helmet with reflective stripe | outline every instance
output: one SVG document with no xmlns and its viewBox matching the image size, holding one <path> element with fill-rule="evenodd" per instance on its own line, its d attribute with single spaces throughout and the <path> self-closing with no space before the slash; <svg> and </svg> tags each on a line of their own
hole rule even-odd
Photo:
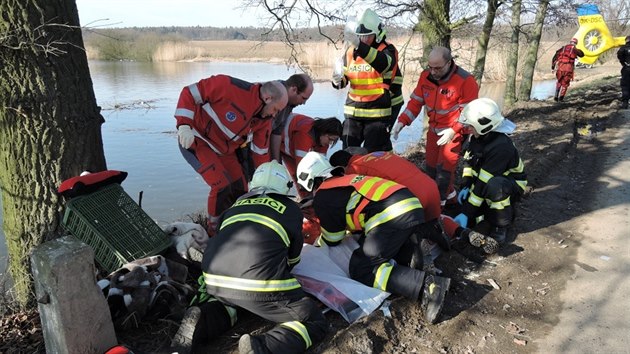
<svg viewBox="0 0 630 354">
<path fill-rule="evenodd" d="M 462 111 L 459 118 L 459 122 L 463 124 L 472 126 L 478 134 L 483 135 L 488 133 L 499 126 L 505 119 L 501 113 L 497 104 L 492 100 L 488 98 L 478 98 L 468 103 Z"/>
<path fill-rule="evenodd" d="M 357 26 L 355 32 L 358 35 L 364 35 L 375 34 L 377 43 L 380 43 L 385 35 L 381 21 L 380 17 L 371 9 L 366 9 L 358 14 Z"/>
<path fill-rule="evenodd" d="M 309 192 L 313 190 L 316 177 L 330 177 L 332 172 L 335 168 L 330 163 L 323 154 L 312 151 L 307 153 L 297 166 L 297 180 L 300 185 Z"/>
<path fill-rule="evenodd" d="M 293 184 L 292 178 L 286 168 L 275 160 L 261 164 L 255 171 L 249 186 L 250 192 L 254 192 L 258 191 L 268 193 L 275 193 L 285 195 L 289 195 L 289 192 Z"/>
</svg>

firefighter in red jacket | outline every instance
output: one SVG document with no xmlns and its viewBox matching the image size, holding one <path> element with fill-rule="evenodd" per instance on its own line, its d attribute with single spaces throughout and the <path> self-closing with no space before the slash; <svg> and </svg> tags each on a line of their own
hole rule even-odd
<svg viewBox="0 0 630 354">
<path fill-rule="evenodd" d="M 281 160 L 285 165 L 293 178 L 294 182 L 297 182 L 296 175 L 297 166 L 304 156 L 310 151 L 315 151 L 324 154 L 338 141 L 342 133 L 342 124 L 336 117 L 324 118 L 314 118 L 299 114 L 290 114 L 282 132 L 282 138 L 280 146 Z M 298 189 L 301 198 L 305 197 L 308 193 Z"/>
<path fill-rule="evenodd" d="M 364 234 L 359 241 L 361 246 L 354 251 L 350 260 L 349 269 L 350 277 L 368 286 L 416 300 L 421 298 L 425 319 L 431 323 L 435 323 L 443 306 L 444 299 L 450 283 L 450 279 L 428 274 L 420 270 L 398 263 L 394 259 L 407 252 L 406 248 L 412 245 L 412 236 L 421 226 L 424 221 L 422 206 L 417 198 L 404 186 L 382 178 L 351 174 L 344 176 L 340 168 L 333 168 L 323 155 L 316 152 L 309 152 L 298 166 L 298 181 L 307 191 L 314 191 L 313 208 L 320 221 L 321 227 L 320 245 L 336 246 L 343 240 L 347 231 Z"/>
<path fill-rule="evenodd" d="M 572 38 L 569 44 L 566 45 L 557 50 L 552 59 L 552 71 L 556 70 L 556 79 L 557 77 L 556 89 L 554 99 L 556 101 L 563 101 L 570 83 L 573 79 L 574 73 L 574 65 L 576 57 L 583 57 L 584 55 L 583 51 L 575 47 L 579 41 L 575 38 Z"/>
<path fill-rule="evenodd" d="M 436 47 L 430 53 L 428 63 L 429 67 L 422 72 L 417 84 L 403 113 L 398 117 L 398 121 L 392 130 L 392 135 L 395 141 L 403 126 L 409 125 L 417 118 L 423 106 L 428 117 L 428 126 L 426 144 L 426 173 L 436 181 L 439 189 L 442 207 L 449 201 L 455 201 L 456 193 L 454 186 L 454 175 L 464 137 L 463 127 L 457 120 L 463 107 L 469 102 L 477 98 L 479 88 L 473 76 L 462 68 L 456 65 L 452 57 L 450 50 L 444 47 Z"/>
<path fill-rule="evenodd" d="M 379 17 L 374 11 L 367 9 L 359 15 L 356 27 L 345 33 L 345 40 L 352 45 L 345 54 L 342 65 L 338 65 L 333 74 L 333 88 L 342 89 L 350 85 L 344 109 L 344 127 L 342 139 L 343 147 L 363 145 L 369 152 L 376 151 L 387 151 L 393 149 L 388 134 L 403 104 L 402 87 L 403 77 L 398 64 L 398 52 L 394 45 L 386 42 L 386 33 Z"/>
<path fill-rule="evenodd" d="M 345 167 L 345 174 L 356 174 L 379 177 L 393 181 L 407 187 L 420 201 L 423 207 L 425 224 L 423 224 L 424 234 L 428 239 L 440 245 L 443 249 L 448 250 L 453 239 L 465 239 L 473 246 L 480 247 L 487 253 L 494 253 L 499 248 L 496 241 L 470 229 L 460 227 L 452 218 L 441 214 L 440 197 L 436 182 L 410 161 L 391 152 L 375 152 L 367 154 L 352 154 L 345 150 L 341 150 L 334 153 L 330 159 L 331 165 Z M 443 231 L 451 241 L 444 242 Z"/>
<path fill-rule="evenodd" d="M 237 151 L 243 145 L 249 141 L 254 167 L 269 160 L 268 147 L 272 118 L 287 105 L 288 98 L 286 88 L 278 81 L 254 84 L 225 75 L 216 75 L 199 81 L 184 88 L 180 95 L 175 114 L 180 151 L 187 161 L 210 187 L 208 198 L 208 231 L 212 235 L 219 215 L 230 206 L 238 196 L 246 192 L 247 185 Z"/>
<path fill-rule="evenodd" d="M 232 327 L 236 321 L 236 306 L 278 324 L 266 333 L 255 335 L 244 334 L 239 341 L 239 353 L 302 353 L 324 337 L 328 324 L 315 302 L 308 297 L 290 271 L 299 262 L 303 241 L 301 233 L 301 212 L 297 204 L 288 197 L 293 182 L 286 169 L 274 160 L 259 166 L 253 174 L 249 192 L 241 197 L 222 215 L 217 234 L 210 239 L 202 260 L 203 280 L 197 305 L 188 309 L 172 344 L 175 349 L 190 349 L 194 352 L 199 352 L 212 340 Z"/>
</svg>

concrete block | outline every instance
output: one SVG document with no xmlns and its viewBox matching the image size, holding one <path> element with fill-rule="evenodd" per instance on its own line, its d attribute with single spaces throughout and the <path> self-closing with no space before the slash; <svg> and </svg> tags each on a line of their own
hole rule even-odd
<svg viewBox="0 0 630 354">
<path fill-rule="evenodd" d="M 94 259 L 94 252 L 89 246 L 72 236 L 65 236 L 58 239 L 44 243 L 35 248 L 31 256 L 31 261 L 36 293 L 46 349 L 47 353 L 103 353 L 118 343 L 106 300 L 96 283 Z"/>
</svg>

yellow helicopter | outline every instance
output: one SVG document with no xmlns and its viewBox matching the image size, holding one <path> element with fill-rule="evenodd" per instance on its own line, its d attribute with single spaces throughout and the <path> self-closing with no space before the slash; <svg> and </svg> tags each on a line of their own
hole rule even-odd
<svg viewBox="0 0 630 354">
<path fill-rule="evenodd" d="M 625 45 L 625 37 L 613 37 L 596 5 L 590 4 L 585 4 L 577 7 L 578 20 L 579 26 L 578 30 L 573 37 L 579 40 L 576 47 L 584 52 L 584 57 L 579 58 L 579 62 L 589 65 L 594 63 L 601 54 L 610 49 Z"/>
</svg>

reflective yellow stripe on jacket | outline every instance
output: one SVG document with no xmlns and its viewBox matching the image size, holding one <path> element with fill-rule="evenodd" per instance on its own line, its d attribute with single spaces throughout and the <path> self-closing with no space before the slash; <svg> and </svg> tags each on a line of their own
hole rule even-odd
<svg viewBox="0 0 630 354">
<path fill-rule="evenodd" d="M 252 213 L 244 213 L 232 216 L 223 221 L 220 229 L 237 222 L 249 221 L 261 224 L 269 228 L 279 235 L 288 248 L 290 244 L 290 239 L 283 226 L 275 220 L 266 216 L 261 215 Z"/>
</svg>

